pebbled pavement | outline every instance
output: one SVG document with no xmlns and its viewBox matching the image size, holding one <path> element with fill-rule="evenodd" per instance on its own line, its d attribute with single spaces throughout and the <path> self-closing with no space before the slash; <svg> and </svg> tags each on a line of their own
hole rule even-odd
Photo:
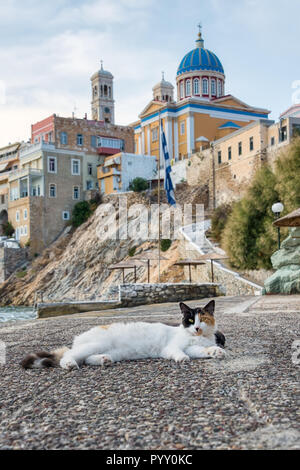
<svg viewBox="0 0 300 470">
<path fill-rule="evenodd" d="M 106 324 L 116 321 L 161 321 L 178 323 L 181 317 L 177 303 L 123 309 L 0 325 L 0 340 L 7 344 L 7 360 L 5 365 L 0 365 L 0 449 L 169 449 L 298 449 L 300 445 L 299 418 L 299 366 L 292 359 L 292 343 L 299 338 L 300 296 L 284 297 L 225 297 L 216 299 L 216 315 L 219 326 L 226 336 L 228 356 L 225 360 L 195 360 L 181 364 L 160 360 L 145 360 L 119 363 L 103 368 L 86 367 L 69 372 L 59 369 L 23 371 L 18 363 L 26 353 L 41 349 L 50 350 L 63 345 L 71 345 L 73 336 L 97 324 Z M 189 304 L 202 306 L 207 301 L 203 300 Z"/>
</svg>

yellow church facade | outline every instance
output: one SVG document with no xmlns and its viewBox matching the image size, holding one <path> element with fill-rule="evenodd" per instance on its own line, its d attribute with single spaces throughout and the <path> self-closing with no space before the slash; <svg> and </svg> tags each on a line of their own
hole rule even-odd
<svg viewBox="0 0 300 470">
<path fill-rule="evenodd" d="M 230 94 L 225 94 L 225 74 L 222 64 L 216 55 L 204 47 L 204 42 L 200 31 L 195 48 L 183 57 L 178 68 L 176 80 L 177 100 L 174 100 L 174 86 L 162 77 L 161 81 L 153 87 L 153 99 L 144 109 L 139 116 L 139 120 L 132 124 L 135 134 L 135 153 L 145 155 L 155 155 L 158 161 L 160 142 L 160 120 L 162 120 L 166 136 L 170 158 L 174 161 L 188 158 L 196 151 L 209 146 L 211 142 L 219 139 L 255 121 L 268 118 L 270 111 L 260 108 L 248 105 Z"/>
</svg>

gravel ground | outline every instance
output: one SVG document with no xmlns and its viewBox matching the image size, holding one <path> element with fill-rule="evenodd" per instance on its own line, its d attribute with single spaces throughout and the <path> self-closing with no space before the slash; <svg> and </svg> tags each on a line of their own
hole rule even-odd
<svg viewBox="0 0 300 470">
<path fill-rule="evenodd" d="M 23 371 L 18 364 L 26 353 L 41 349 L 50 349 L 71 343 L 73 336 L 97 324 L 107 324 L 124 318 L 128 321 L 142 320 L 176 322 L 180 319 L 178 304 L 168 304 L 117 310 L 11 324 L 0 325 L 0 340 L 7 343 L 7 364 L 0 367 L 1 378 L 0 391 L 0 449 L 108 449 L 112 450 L 141 449 L 296 449 L 300 447 L 299 417 L 299 367 L 291 360 L 293 340 L 300 339 L 299 327 L 300 297 L 278 297 L 275 301 L 267 298 L 217 298 L 217 316 L 220 329 L 226 334 L 228 357 L 224 360 L 195 360 L 181 364 L 160 360 L 146 360 L 118 363 L 102 368 L 85 367 L 69 372 L 59 369 Z M 190 305 L 205 305 L 205 299 Z"/>
</svg>

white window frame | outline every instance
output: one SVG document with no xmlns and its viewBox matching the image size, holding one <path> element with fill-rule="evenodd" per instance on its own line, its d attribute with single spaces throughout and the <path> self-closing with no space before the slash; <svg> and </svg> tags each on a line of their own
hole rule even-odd
<svg viewBox="0 0 300 470">
<path fill-rule="evenodd" d="M 16 212 L 16 222 L 19 222 L 20 220 L 20 212 L 18 209 Z"/>
<path fill-rule="evenodd" d="M 204 95 L 208 95 L 209 93 L 209 80 L 207 78 L 203 78 L 202 81 L 202 94 Z M 206 85 L 206 88 L 203 86 Z"/>
<path fill-rule="evenodd" d="M 49 186 L 49 198 L 56 198 L 57 196 L 57 191 L 56 184 L 54 183 L 50 183 Z M 54 187 L 55 189 L 55 194 L 53 197 L 51 194 L 51 187 Z"/>
<path fill-rule="evenodd" d="M 184 83 L 182 80 L 180 83 L 180 98 L 183 99 L 184 97 Z"/>
<path fill-rule="evenodd" d="M 66 221 L 69 220 L 70 220 L 70 212 L 68 211 L 62 211 L 62 220 Z M 65 213 L 67 216 L 68 217 L 64 217 Z"/>
<path fill-rule="evenodd" d="M 185 135 L 185 121 L 181 121 L 183 122 L 180 122 L 180 135 Z"/>
<path fill-rule="evenodd" d="M 28 212 L 26 207 L 24 210 L 23 208 L 23 219 L 26 220 L 28 219 Z"/>
<path fill-rule="evenodd" d="M 73 194 L 72 196 L 73 200 L 77 200 L 76 201 L 80 200 L 80 187 L 79 185 L 75 185 L 74 187 L 73 185 Z M 79 189 L 78 190 L 78 196 L 76 199 L 75 194 L 75 188 Z"/>
<path fill-rule="evenodd" d="M 93 186 L 93 181 L 91 180 L 87 180 L 86 183 L 86 190 L 92 190 L 94 185 Z M 90 187 L 88 187 L 88 183 L 90 183 Z"/>
<path fill-rule="evenodd" d="M 93 167 L 92 163 L 88 163 L 87 166 L 88 167 L 87 170 L 88 170 L 87 172 L 89 176 L 92 176 L 93 174 Z"/>
<path fill-rule="evenodd" d="M 53 156 L 48 156 L 48 162 L 47 166 L 48 170 L 48 173 L 55 174 L 57 174 L 57 157 Z M 50 168 L 50 160 L 54 160 L 55 163 L 54 164 L 55 169 L 53 172 Z"/>
<path fill-rule="evenodd" d="M 152 134 L 152 142 L 157 142 L 158 140 L 158 127 L 154 127 L 156 128 L 153 128 L 151 132 Z"/>
<path fill-rule="evenodd" d="M 81 172 L 80 163 L 80 159 L 71 159 L 71 172 L 72 176 L 80 176 Z M 74 173 L 73 169 L 73 165 L 76 161 L 78 164 L 78 173 Z"/>
<path fill-rule="evenodd" d="M 187 80 L 186 81 L 186 97 L 191 96 L 191 80 L 189 79 Z"/>
<path fill-rule="evenodd" d="M 217 92 L 216 85 L 216 81 L 213 77 L 213 79 L 211 79 L 211 94 L 212 96 L 216 96 Z"/>
<path fill-rule="evenodd" d="M 26 236 L 28 235 L 27 225 L 24 225 L 23 228 L 23 235 Z"/>
<path fill-rule="evenodd" d="M 199 95 L 200 93 L 200 80 L 197 78 L 195 78 L 193 82 L 193 89 L 194 95 Z"/>
<path fill-rule="evenodd" d="M 218 80 L 218 85 L 217 83 L 218 88 L 218 92 L 217 96 L 220 97 L 222 96 L 222 80 Z"/>
</svg>

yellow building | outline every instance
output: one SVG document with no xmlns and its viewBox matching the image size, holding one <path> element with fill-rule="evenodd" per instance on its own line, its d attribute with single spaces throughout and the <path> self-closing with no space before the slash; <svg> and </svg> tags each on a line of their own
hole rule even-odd
<svg viewBox="0 0 300 470">
<path fill-rule="evenodd" d="M 9 176 L 13 171 L 17 170 L 19 163 L 19 153 L 20 143 L 14 143 L 0 149 L 0 235 L 2 232 L 2 225 L 8 221 L 9 180 Z"/>
<path fill-rule="evenodd" d="M 255 121 L 268 118 L 270 111 L 248 105 L 230 94 L 226 95 L 225 90 L 225 75 L 223 67 L 217 56 L 212 52 L 204 48 L 204 42 L 200 31 L 195 48 L 184 56 L 179 65 L 176 78 L 177 100 L 174 100 L 174 86 L 163 78 L 153 89 L 153 98 L 140 114 L 138 121 L 132 124 L 135 131 L 135 154 L 154 155 L 159 159 L 159 146 L 160 136 L 159 119 L 162 119 L 167 141 L 170 158 L 175 161 L 190 157 L 196 151 L 203 147 L 203 143 L 208 143 L 219 139 Z"/>
</svg>

